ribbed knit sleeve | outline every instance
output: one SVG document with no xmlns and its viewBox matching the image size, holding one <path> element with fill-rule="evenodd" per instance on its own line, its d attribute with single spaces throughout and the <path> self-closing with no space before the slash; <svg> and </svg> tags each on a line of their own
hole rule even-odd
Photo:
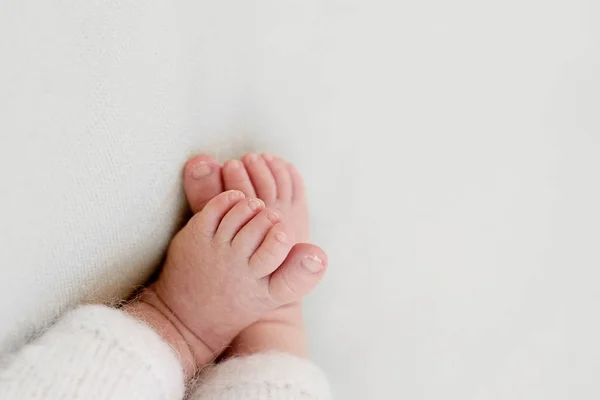
<svg viewBox="0 0 600 400">
<path fill-rule="evenodd" d="M 233 358 L 205 370 L 198 381 L 195 390 L 191 395 L 190 400 L 328 400 L 332 398 L 327 380 L 323 372 L 312 362 L 289 355 L 275 352 L 269 352 L 245 357 Z"/>
<path fill-rule="evenodd" d="M 0 399 L 38 400 L 81 399 L 114 399 L 179 400 L 183 398 L 184 386 L 182 369 L 174 352 L 151 328 L 118 310 L 96 305 L 80 307 L 68 313 L 36 339 L 15 353 L 3 359 L 0 368 Z"/>
</svg>

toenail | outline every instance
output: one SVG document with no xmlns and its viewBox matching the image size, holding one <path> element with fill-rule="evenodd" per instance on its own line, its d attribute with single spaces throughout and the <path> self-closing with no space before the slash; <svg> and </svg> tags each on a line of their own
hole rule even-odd
<svg viewBox="0 0 600 400">
<path fill-rule="evenodd" d="M 279 222 L 279 217 L 276 213 L 269 211 L 267 214 L 267 218 L 273 223 L 275 223 Z"/>
<path fill-rule="evenodd" d="M 307 270 L 311 273 L 316 273 L 322 270 L 323 266 L 322 260 L 319 257 L 315 256 L 305 256 L 301 261 L 301 265 Z"/>
<path fill-rule="evenodd" d="M 286 234 L 282 232 L 279 232 L 275 234 L 275 238 L 281 243 L 283 244 L 287 243 L 287 236 Z"/>
<path fill-rule="evenodd" d="M 211 166 L 207 163 L 208 162 L 202 161 L 198 163 L 197 163 L 195 167 L 192 169 L 191 174 L 192 178 L 196 179 L 200 179 L 205 177 L 211 174 L 212 172 Z"/>
<path fill-rule="evenodd" d="M 268 161 L 272 161 L 274 158 L 275 157 L 271 154 L 267 153 L 263 153 L 263 158 Z"/>
<path fill-rule="evenodd" d="M 233 201 L 242 198 L 246 197 L 245 196 L 241 191 L 235 190 L 230 190 L 228 193 L 227 198 L 229 201 Z"/>
<path fill-rule="evenodd" d="M 258 158 L 258 156 L 256 154 L 252 153 L 248 155 L 246 156 L 248 157 L 246 157 L 249 162 L 253 162 L 257 160 Z"/>
<path fill-rule="evenodd" d="M 253 211 L 256 211 L 264 207 L 264 204 L 261 199 L 251 198 L 248 203 L 249 208 Z"/>
<path fill-rule="evenodd" d="M 231 160 L 228 164 L 230 168 L 234 169 L 238 169 L 238 168 L 242 167 L 242 163 L 238 160 Z"/>
</svg>

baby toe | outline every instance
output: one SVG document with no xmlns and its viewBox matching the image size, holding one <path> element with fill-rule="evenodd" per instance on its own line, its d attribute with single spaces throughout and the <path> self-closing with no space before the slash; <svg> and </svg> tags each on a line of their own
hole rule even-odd
<svg viewBox="0 0 600 400">
<path fill-rule="evenodd" d="M 238 202 L 242 200 L 245 196 L 242 192 L 235 190 L 229 190 L 231 191 L 224 192 L 216 196 L 208 202 L 201 212 L 200 212 L 190 219 L 188 224 L 192 226 L 193 229 L 204 236 L 213 237 L 217 230 L 222 220 L 225 216 Z"/>
<path fill-rule="evenodd" d="M 215 235 L 215 239 L 220 242 L 230 242 L 241 229 L 259 212 L 266 206 L 263 201 L 257 198 L 250 197 L 238 202 L 222 219 Z"/>
<path fill-rule="evenodd" d="M 183 178 L 185 194 L 191 209 L 195 213 L 199 212 L 206 204 L 208 201 L 223 191 L 221 179 L 221 167 L 213 157 L 206 155 L 198 155 L 189 160 L 186 164 Z"/>
<path fill-rule="evenodd" d="M 263 241 L 258 248 L 250 258 L 249 262 L 249 266 L 256 276 L 263 277 L 273 272 L 285 260 L 291 249 L 293 244 L 292 239 L 292 233 L 280 223 L 276 223 L 269 231 Z"/>
<path fill-rule="evenodd" d="M 223 167 L 223 181 L 224 185 L 227 190 L 238 190 L 243 192 L 249 197 L 257 197 L 256 192 L 245 166 L 240 160 L 230 160 L 225 163 Z"/>
<path fill-rule="evenodd" d="M 234 250 L 249 258 L 259 247 L 264 240 L 271 227 L 282 220 L 278 211 L 272 209 L 266 208 L 255 216 L 242 228 L 239 231 L 232 240 L 232 246 Z"/>
<path fill-rule="evenodd" d="M 257 196 L 265 201 L 265 203 L 269 206 L 273 204 L 277 198 L 277 186 L 271 171 L 263 157 L 253 153 L 243 155 L 242 159 L 256 191 Z"/>
<path fill-rule="evenodd" d="M 287 168 L 289 172 L 291 179 L 292 183 L 293 199 L 294 202 L 304 201 L 306 196 L 304 183 L 302 177 L 293 164 L 287 162 Z"/>
<path fill-rule="evenodd" d="M 283 305 L 298 300 L 313 290 L 320 281 L 324 275 L 328 262 L 326 253 L 321 249 L 314 245 L 301 243 L 294 246 L 285 260 L 269 277 L 269 291 L 275 302 Z"/>
<path fill-rule="evenodd" d="M 285 161 L 278 157 L 268 154 L 263 154 L 263 157 L 273 176 L 277 187 L 277 200 L 290 201 L 293 195 L 292 178 L 289 170 Z"/>
</svg>

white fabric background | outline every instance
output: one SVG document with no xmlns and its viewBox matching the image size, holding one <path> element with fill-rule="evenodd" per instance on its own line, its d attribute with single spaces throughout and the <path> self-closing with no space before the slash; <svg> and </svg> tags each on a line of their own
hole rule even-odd
<svg viewBox="0 0 600 400">
<path fill-rule="evenodd" d="M 311 200 L 314 239 L 328 251 L 332 265 L 325 281 L 306 303 L 314 359 L 329 373 L 337 398 L 590 399 L 600 396 L 599 254 L 600 46 L 600 3 L 591 0 L 425 1 L 280 0 L 168 1 L 57 1 L 5 0 L 0 6 L 0 298 L 0 349 L 8 351 L 70 304 L 83 300 L 106 300 L 127 293 L 146 278 L 159 260 L 184 210 L 180 171 L 189 154 L 208 151 L 224 159 L 249 150 L 271 151 L 292 159 L 305 175 Z"/>
</svg>

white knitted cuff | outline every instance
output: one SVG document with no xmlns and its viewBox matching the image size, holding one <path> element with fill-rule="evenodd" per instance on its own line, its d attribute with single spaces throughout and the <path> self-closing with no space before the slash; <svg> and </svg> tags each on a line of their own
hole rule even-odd
<svg viewBox="0 0 600 400">
<path fill-rule="evenodd" d="M 233 358 L 209 368 L 203 372 L 198 382 L 198 386 L 191 396 L 191 400 L 205 400 L 209 399 L 220 400 L 247 400 L 278 399 L 328 400 L 332 397 L 327 380 L 322 370 L 313 363 L 287 354 L 275 352 L 268 352 L 245 357 Z"/>
<path fill-rule="evenodd" d="M 0 398 L 37 399 L 126 399 L 181 399 L 184 393 L 183 373 L 175 353 L 151 328 L 120 311 L 102 306 L 92 305 L 80 307 L 68 313 L 37 339 L 12 356 L 0 371 Z"/>
</svg>

